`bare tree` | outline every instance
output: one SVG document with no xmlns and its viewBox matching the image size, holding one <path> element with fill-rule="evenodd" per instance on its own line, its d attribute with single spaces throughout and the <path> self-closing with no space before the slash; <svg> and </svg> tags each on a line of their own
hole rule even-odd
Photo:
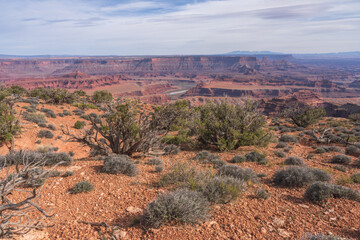
<svg viewBox="0 0 360 240">
<path fill-rule="evenodd" d="M 30 182 L 32 183 L 40 181 L 47 178 L 48 174 L 58 165 L 63 163 L 59 163 L 53 167 L 45 170 L 43 167 L 46 161 L 44 158 L 42 161 L 33 162 L 29 152 L 21 151 L 18 155 L 21 159 L 17 159 L 15 166 L 10 166 L 6 157 L 1 157 L 0 166 L 0 171 L 6 171 L 5 177 L 0 178 L 0 198 L 1 202 L 0 211 L 0 237 L 9 237 L 26 233 L 32 229 L 36 228 L 49 227 L 49 225 L 43 225 L 43 219 L 53 217 L 50 215 L 37 204 L 37 201 L 40 195 L 38 194 L 39 190 L 34 187 L 30 190 L 26 189 Z M 21 197 L 13 198 L 13 192 L 19 192 Z M 33 214 L 34 212 L 38 212 L 38 214 Z"/>
</svg>

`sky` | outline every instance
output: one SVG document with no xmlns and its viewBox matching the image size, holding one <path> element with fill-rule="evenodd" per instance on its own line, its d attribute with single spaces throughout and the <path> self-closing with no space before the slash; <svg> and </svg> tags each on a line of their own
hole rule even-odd
<svg viewBox="0 0 360 240">
<path fill-rule="evenodd" d="M 238 50 L 245 51 L 270 51 L 288 53 L 314 53 L 360 51 L 360 0 L 198 0 L 50 0 L 0 0 L 0 54 L 21 55 L 133 55 L 220 54 Z"/>
</svg>

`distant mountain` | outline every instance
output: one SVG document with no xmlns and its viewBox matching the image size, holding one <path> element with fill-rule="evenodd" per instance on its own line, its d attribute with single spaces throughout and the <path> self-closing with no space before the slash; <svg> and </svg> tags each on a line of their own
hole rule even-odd
<svg viewBox="0 0 360 240">
<path fill-rule="evenodd" d="M 277 52 L 265 51 L 234 51 L 228 53 L 222 54 L 220 55 L 231 56 L 252 56 L 273 58 L 274 57 L 279 58 L 283 57 L 284 58 L 293 58 L 291 57 L 298 59 L 351 59 L 360 58 L 360 51 L 349 52 L 327 53 L 316 53 L 294 54 L 290 54 Z"/>
<path fill-rule="evenodd" d="M 360 51 L 355 51 L 353 52 L 347 52 L 329 53 L 319 53 L 301 54 L 294 54 L 292 55 L 296 58 L 303 59 L 345 59 L 356 58 L 360 58 Z"/>
<path fill-rule="evenodd" d="M 0 54 L 0 59 L 3 58 L 3 59 L 12 58 L 44 58 L 61 57 L 80 57 L 82 56 L 72 55 L 12 55 Z"/>
<path fill-rule="evenodd" d="M 226 55 L 289 55 L 287 54 L 277 52 L 265 51 L 233 51 L 231 52 L 223 54 Z"/>
</svg>

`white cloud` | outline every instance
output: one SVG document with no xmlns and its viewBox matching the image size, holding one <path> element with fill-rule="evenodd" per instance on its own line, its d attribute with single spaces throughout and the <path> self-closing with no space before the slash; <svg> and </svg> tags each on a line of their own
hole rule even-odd
<svg viewBox="0 0 360 240">
<path fill-rule="evenodd" d="M 167 3 L 163 1 L 134 1 L 113 6 L 103 6 L 103 0 L 84 1 L 56 0 L 21 0 L 4 1 L 0 0 L 0 31 L 3 35 L 0 39 L 0 53 L 25 54 L 115 54 L 123 55 L 140 54 L 200 54 L 221 53 L 236 50 L 269 50 L 283 52 L 331 52 L 360 50 L 360 14 L 357 9 L 360 9 L 360 3 L 355 0 L 334 1 L 330 0 L 301 0 L 229 0 L 200 2 L 179 6 L 172 5 L 171 0 Z M 146 14 L 121 14 L 122 11 L 130 12 L 145 11 Z M 151 11 L 159 8 L 167 9 L 163 12 Z"/>
</svg>

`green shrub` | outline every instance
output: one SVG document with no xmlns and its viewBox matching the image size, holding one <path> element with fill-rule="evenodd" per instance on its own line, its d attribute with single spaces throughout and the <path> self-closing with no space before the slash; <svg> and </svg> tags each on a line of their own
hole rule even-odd
<svg viewBox="0 0 360 240">
<path fill-rule="evenodd" d="M 349 117 L 350 120 L 355 121 L 360 121 L 360 113 L 354 113 L 356 114 L 351 114 Z"/>
<path fill-rule="evenodd" d="M 10 94 L 12 94 L 18 96 L 22 96 L 26 94 L 27 92 L 27 90 L 23 87 L 15 85 L 9 87 L 5 90 Z"/>
<path fill-rule="evenodd" d="M 351 175 L 351 180 L 355 183 L 360 183 L 360 173 L 356 173 L 356 174 Z"/>
<path fill-rule="evenodd" d="M 306 159 L 312 159 L 315 155 L 310 153 L 310 154 L 307 155 Z"/>
<path fill-rule="evenodd" d="M 330 198 L 343 198 L 351 200 L 360 201 L 360 197 L 357 191 L 354 190 L 349 188 L 337 185 L 321 182 L 316 182 L 307 188 L 305 194 L 304 193 L 304 198 L 312 202 L 320 202 Z"/>
<path fill-rule="evenodd" d="M 33 89 L 28 93 L 30 97 L 37 97 L 44 100 L 54 104 L 62 104 L 66 103 L 70 104 L 74 102 L 76 95 L 72 93 L 68 92 L 68 90 L 59 88 L 44 88 L 40 87 L 40 88 Z"/>
<path fill-rule="evenodd" d="M 146 164 L 153 165 L 162 165 L 165 163 L 159 158 L 156 157 L 154 158 L 149 159 L 148 163 Z"/>
<path fill-rule="evenodd" d="M 59 171 L 51 171 L 50 173 L 49 171 L 48 177 L 57 177 L 61 175 L 61 172 Z"/>
<path fill-rule="evenodd" d="M 179 147 L 173 144 L 168 144 L 170 145 L 166 145 L 163 150 L 166 156 L 167 155 L 175 155 L 179 153 L 181 151 Z"/>
<path fill-rule="evenodd" d="M 155 168 L 155 172 L 162 172 L 164 170 L 164 166 L 162 165 L 156 165 Z"/>
<path fill-rule="evenodd" d="M 203 162 L 205 163 L 212 164 L 215 169 L 216 167 L 216 169 L 221 167 L 227 164 L 226 163 L 224 160 L 220 159 L 220 157 L 216 155 L 213 155 L 208 158 L 208 159 Z"/>
<path fill-rule="evenodd" d="M 278 150 L 277 150 L 273 152 L 275 153 L 274 154 L 278 157 L 279 157 L 283 158 L 286 157 L 286 153 L 282 151 Z"/>
<path fill-rule="evenodd" d="M 85 192 L 89 192 L 93 190 L 94 188 L 94 186 L 88 181 L 83 181 L 81 182 L 80 182 L 76 184 L 71 188 L 70 192 L 71 194 L 75 194 Z"/>
<path fill-rule="evenodd" d="M 336 155 L 331 159 L 331 163 L 344 164 L 348 164 L 352 161 L 351 160 L 348 156 L 342 155 Z"/>
<path fill-rule="evenodd" d="M 45 118 L 43 114 L 35 114 L 25 113 L 24 112 L 23 117 L 26 121 L 32 122 L 37 124 L 41 123 L 45 124 L 46 122 Z"/>
<path fill-rule="evenodd" d="M 64 117 L 65 116 L 71 116 L 72 115 L 70 111 L 66 110 L 63 110 Z"/>
<path fill-rule="evenodd" d="M 258 178 L 263 178 L 267 176 L 265 173 L 260 173 L 256 175 Z"/>
<path fill-rule="evenodd" d="M 263 199 L 268 199 L 270 197 L 270 193 L 266 190 L 264 189 L 257 189 L 255 192 L 254 196 L 256 197 L 254 198 Z"/>
<path fill-rule="evenodd" d="M 335 169 L 342 172 L 346 172 L 347 171 L 346 167 L 339 165 L 337 165 L 333 167 Z"/>
<path fill-rule="evenodd" d="M 202 161 L 207 159 L 211 156 L 214 155 L 210 152 L 205 150 L 203 151 L 202 151 L 198 153 L 197 154 L 194 159 L 200 161 Z"/>
<path fill-rule="evenodd" d="M 317 148 L 315 152 L 317 154 L 321 154 L 326 152 L 326 150 L 324 148 L 320 147 L 321 148 Z"/>
<path fill-rule="evenodd" d="M 127 155 L 113 155 L 115 156 L 110 156 L 105 158 L 104 163 L 102 170 L 103 172 L 111 174 L 124 174 L 128 176 L 134 176 L 138 174 L 139 172 L 136 166 Z"/>
<path fill-rule="evenodd" d="M 80 116 L 84 115 L 85 113 L 85 111 L 78 109 L 74 109 L 73 112 L 75 115 Z"/>
<path fill-rule="evenodd" d="M 71 105 L 74 106 L 84 110 L 85 109 L 97 109 L 98 107 L 90 103 L 75 103 Z"/>
<path fill-rule="evenodd" d="M 56 114 L 52 111 L 54 110 L 43 108 L 41 108 L 40 111 L 45 113 L 45 114 L 47 117 L 56 118 Z"/>
<path fill-rule="evenodd" d="M 246 158 L 243 156 L 241 156 L 237 155 L 233 157 L 231 161 L 233 163 L 242 163 L 246 161 Z"/>
<path fill-rule="evenodd" d="M 281 141 L 279 142 L 291 142 L 296 143 L 298 141 L 296 137 L 291 135 L 282 135 L 279 140 Z"/>
<path fill-rule="evenodd" d="M 38 126 L 44 128 L 48 126 L 46 124 L 41 122 L 42 123 L 38 123 Z"/>
<path fill-rule="evenodd" d="M 225 176 L 218 176 L 216 177 L 211 179 L 210 181 L 206 182 L 205 186 L 203 186 L 201 192 L 208 200 L 208 201 L 218 203 L 226 203 L 237 198 L 242 192 L 244 189 L 245 185 L 243 181 L 242 180 L 231 177 Z"/>
<path fill-rule="evenodd" d="M 164 175 L 160 180 L 160 185 L 164 186 L 179 183 L 185 183 L 189 181 L 189 179 L 194 179 L 196 175 L 196 173 L 195 169 L 187 164 L 178 162 L 172 167 L 172 171 Z"/>
<path fill-rule="evenodd" d="M 283 148 L 287 147 L 287 143 L 283 142 L 279 142 L 276 146 L 276 148 Z"/>
<path fill-rule="evenodd" d="M 47 130 L 40 130 L 37 136 L 39 138 L 46 138 L 50 139 L 54 137 L 53 133 L 51 131 Z"/>
<path fill-rule="evenodd" d="M 302 106 L 299 104 L 295 104 L 297 105 L 293 105 L 288 108 L 284 110 L 283 115 L 288 118 L 295 124 L 300 127 L 306 127 L 316 123 L 323 117 L 325 116 L 326 112 L 323 107 L 318 107 L 310 105 L 306 105 Z"/>
<path fill-rule="evenodd" d="M 189 136 L 187 131 L 179 131 L 177 135 L 167 135 L 163 137 L 162 141 L 163 143 L 176 145 L 178 146 L 183 144 L 187 144 L 191 142 L 191 140 L 190 136 Z"/>
<path fill-rule="evenodd" d="M 113 98 L 112 94 L 106 90 L 103 90 L 99 91 L 95 91 L 92 97 L 92 100 L 96 103 L 101 103 L 110 102 Z"/>
<path fill-rule="evenodd" d="M 336 146 L 328 146 L 324 145 L 326 146 L 322 146 L 320 147 L 326 151 L 324 152 L 342 152 L 342 149 L 340 147 Z"/>
<path fill-rule="evenodd" d="M 147 205 L 144 218 L 146 224 L 152 227 L 157 228 L 163 224 L 172 222 L 181 223 L 198 223 L 207 220 L 209 216 L 209 203 L 204 197 L 201 193 L 196 192 L 185 189 L 180 189 L 173 192 L 161 195 L 155 200 Z"/>
<path fill-rule="evenodd" d="M 284 147 L 284 152 L 288 153 L 289 152 L 292 150 L 292 147 L 286 147 L 285 149 Z"/>
<path fill-rule="evenodd" d="M 214 145 L 221 151 L 236 149 L 240 146 L 249 145 L 266 145 L 269 141 L 272 135 L 265 133 L 264 128 L 266 123 L 265 118 L 257 109 L 257 106 L 251 102 L 247 102 L 242 105 L 231 105 L 225 102 L 217 104 L 210 102 L 197 108 L 198 117 L 196 117 L 193 132 L 195 132 L 198 137 L 199 142 L 206 145 Z"/>
<path fill-rule="evenodd" d="M 213 164 L 214 168 L 219 168 L 225 165 L 227 163 L 221 159 L 220 158 L 220 157 L 207 151 L 202 151 L 197 154 L 194 159 L 201 162 L 201 163 L 208 164 Z"/>
<path fill-rule="evenodd" d="M 246 161 L 253 162 L 257 162 L 259 164 L 267 164 L 268 162 L 267 158 L 266 160 L 266 155 L 264 154 L 262 154 L 257 151 L 253 151 L 253 152 L 248 153 L 245 155 Z"/>
<path fill-rule="evenodd" d="M 356 156 L 360 154 L 359 148 L 354 145 L 350 145 L 352 146 L 348 146 L 345 150 L 345 152 L 347 155 Z"/>
<path fill-rule="evenodd" d="M 0 144 L 4 142 L 8 142 L 12 140 L 14 136 L 19 134 L 21 131 L 21 127 L 18 120 L 16 118 L 14 114 L 14 109 L 13 109 L 7 104 L 0 102 Z"/>
<path fill-rule="evenodd" d="M 24 164 L 23 161 L 26 161 L 26 163 L 31 164 L 42 162 L 44 162 L 44 157 L 42 153 L 31 151 L 26 151 L 21 150 L 17 151 L 12 151 L 3 156 L 0 157 L 0 166 L 5 166 L 5 162 L 7 167 L 8 166 L 9 166 L 17 164 Z"/>
<path fill-rule="evenodd" d="M 303 160 L 297 157 L 296 157 L 290 156 L 292 157 L 289 157 L 284 161 L 285 165 L 305 165 Z"/>
<path fill-rule="evenodd" d="M 48 124 L 48 126 L 47 126 L 50 130 L 55 131 L 56 131 L 56 127 L 52 124 Z"/>
<path fill-rule="evenodd" d="M 60 165 L 67 166 L 68 166 L 72 164 L 73 162 L 73 160 L 71 156 L 64 152 L 57 153 L 53 152 L 48 152 L 43 154 L 43 158 L 46 160 L 45 163 L 46 166 L 52 166 L 57 164 L 61 162 L 64 162 Z"/>
<path fill-rule="evenodd" d="M 74 94 L 81 97 L 87 96 L 86 92 L 80 89 L 81 90 L 76 90 L 75 89 Z"/>
<path fill-rule="evenodd" d="M 308 168 L 306 167 L 292 166 L 287 168 L 278 170 L 274 175 L 273 180 L 273 182 L 277 185 L 287 187 L 302 187 L 316 181 L 329 181 L 332 177 L 327 173 L 321 170 Z"/>
<path fill-rule="evenodd" d="M 250 168 L 241 168 L 235 165 L 225 165 L 218 170 L 218 175 L 223 176 L 229 176 L 234 178 L 239 179 L 246 182 L 250 182 L 257 183 L 258 181 L 257 177 L 254 171 Z"/>
<path fill-rule="evenodd" d="M 62 176 L 63 177 L 67 177 L 75 175 L 74 174 L 74 172 L 72 171 L 66 171 Z"/>
<path fill-rule="evenodd" d="M 170 129 L 173 124 L 180 117 L 181 113 L 176 107 L 176 103 L 163 106 L 157 106 L 152 110 L 146 111 L 141 109 L 141 105 L 135 100 L 128 99 L 121 103 L 110 103 L 103 107 L 105 113 L 100 124 L 90 117 L 92 131 L 84 131 L 81 136 L 70 135 L 76 140 L 91 147 L 93 151 L 107 155 L 110 153 L 131 155 L 137 152 L 148 152 L 156 143 L 157 145 Z M 99 141 L 93 136 L 96 135 L 104 140 Z"/>
<path fill-rule="evenodd" d="M 76 129 L 80 129 L 84 128 L 85 124 L 85 123 L 81 121 L 76 121 L 78 122 L 75 122 L 74 126 Z"/>
</svg>

